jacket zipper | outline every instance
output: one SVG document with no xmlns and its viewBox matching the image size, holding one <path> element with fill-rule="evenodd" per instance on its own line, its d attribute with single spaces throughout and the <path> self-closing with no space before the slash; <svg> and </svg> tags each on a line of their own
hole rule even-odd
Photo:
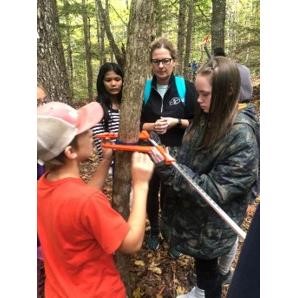
<svg viewBox="0 0 298 298">
<path fill-rule="evenodd" d="M 169 84 L 163 98 L 161 96 L 157 90 L 154 86 L 152 87 L 157 93 L 161 99 L 161 108 L 160 112 L 162 115 L 163 109 L 163 103 L 165 96 L 169 89 Z"/>
</svg>

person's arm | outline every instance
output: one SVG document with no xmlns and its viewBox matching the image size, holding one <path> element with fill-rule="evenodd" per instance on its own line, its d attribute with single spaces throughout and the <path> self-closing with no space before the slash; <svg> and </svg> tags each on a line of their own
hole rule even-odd
<svg viewBox="0 0 298 298">
<path fill-rule="evenodd" d="M 146 209 L 147 195 L 149 186 L 149 182 L 154 168 L 154 165 L 149 156 L 145 154 L 135 152 L 132 156 L 132 178 L 133 198 L 133 202 L 128 220 L 129 230 L 127 234 L 119 248 L 119 251 L 123 253 L 133 253 L 137 251 L 141 248 L 143 241 L 145 229 L 146 215 Z"/>
<path fill-rule="evenodd" d="M 163 119 L 167 121 L 168 127 L 167 125 L 167 130 L 171 129 L 173 127 L 178 126 L 182 128 L 187 128 L 189 124 L 189 120 L 187 119 L 178 118 L 170 117 L 161 117 L 161 119 Z"/>
<path fill-rule="evenodd" d="M 154 131 L 154 128 L 155 122 L 150 122 L 146 123 L 143 123 L 142 128 L 142 130 L 153 131 Z"/>
<path fill-rule="evenodd" d="M 251 188 L 257 176 L 258 162 L 257 144 L 253 132 L 245 129 L 246 133 L 238 134 L 235 138 L 231 139 L 232 144 L 226 144 L 226 149 L 223 149 L 210 171 L 202 174 L 190 167 L 183 164 L 179 164 L 183 170 L 193 181 L 206 191 L 213 200 L 218 203 L 223 203 L 231 198 L 248 192 Z M 156 170 L 163 183 L 173 188 L 177 192 L 190 199 L 196 200 L 202 207 L 208 206 L 206 202 L 202 200 L 198 200 L 198 193 L 189 184 L 176 168 L 164 165 L 160 160 L 164 158 L 161 155 L 157 158 L 158 153 L 155 153 L 152 157 L 155 162 L 159 162 L 156 166 Z M 178 154 L 189 154 L 189 150 L 194 150 L 187 145 L 183 144 L 180 150 L 184 150 Z"/>
<path fill-rule="evenodd" d="M 93 175 L 89 181 L 88 180 L 88 184 L 102 190 L 112 161 L 113 154 L 113 150 L 111 149 L 106 149 L 102 148 L 103 158 L 99 163 Z"/>
</svg>

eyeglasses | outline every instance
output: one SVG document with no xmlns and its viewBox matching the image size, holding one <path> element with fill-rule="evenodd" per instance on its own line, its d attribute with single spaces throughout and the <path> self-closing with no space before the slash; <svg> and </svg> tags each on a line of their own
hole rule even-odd
<svg viewBox="0 0 298 298">
<path fill-rule="evenodd" d="M 157 66 L 159 66 L 160 62 L 161 63 L 164 65 L 169 65 L 170 63 L 173 59 L 171 58 L 166 58 L 162 59 L 158 60 L 160 59 L 151 59 L 151 63 L 152 63 Z"/>
</svg>

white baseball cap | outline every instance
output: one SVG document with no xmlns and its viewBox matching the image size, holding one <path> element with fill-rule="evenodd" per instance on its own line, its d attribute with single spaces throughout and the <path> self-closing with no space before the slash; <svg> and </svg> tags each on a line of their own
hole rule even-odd
<svg viewBox="0 0 298 298">
<path fill-rule="evenodd" d="M 65 103 L 52 101 L 38 107 L 37 112 L 37 158 L 43 161 L 48 161 L 56 157 L 69 145 L 76 135 L 80 134 L 96 125 L 102 118 L 104 113 L 100 104 L 96 102 L 89 103 L 79 109 L 75 109 Z"/>
</svg>

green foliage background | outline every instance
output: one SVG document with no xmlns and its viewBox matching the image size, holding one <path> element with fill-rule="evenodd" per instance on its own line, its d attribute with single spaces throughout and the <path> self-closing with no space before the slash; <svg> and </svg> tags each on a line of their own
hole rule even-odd
<svg viewBox="0 0 298 298">
<path fill-rule="evenodd" d="M 258 0 L 227 0 L 225 34 L 225 48 L 227 55 L 239 62 L 249 66 L 254 77 L 259 77 L 260 70 L 259 65 L 260 53 L 259 49 L 260 43 L 260 4 Z M 67 57 L 67 49 L 71 48 L 72 53 L 73 73 L 73 94 L 74 100 L 80 100 L 87 97 L 87 81 L 83 29 L 83 22 L 81 14 L 82 8 L 81 0 L 57 0 L 60 28 L 68 71 L 70 66 Z M 190 61 L 195 60 L 201 63 L 208 60 L 203 48 L 203 41 L 206 36 L 211 36 L 211 28 L 210 23 L 211 19 L 212 5 L 211 0 L 195 1 L 191 54 L 190 55 Z M 130 1 L 120 0 L 109 0 L 109 12 L 111 24 L 111 28 L 116 42 L 120 48 L 123 43 L 126 47 L 127 33 L 127 26 L 129 18 L 129 9 Z M 177 40 L 178 27 L 178 15 L 179 1 L 160 0 L 160 11 L 161 17 L 158 24 L 162 29 L 162 34 L 170 39 L 176 44 Z M 96 8 L 94 0 L 86 0 L 89 21 L 90 23 L 90 32 L 94 89 L 94 95 L 96 90 L 95 86 L 97 74 L 100 64 L 98 37 L 97 38 L 98 31 L 96 17 Z M 109 61 L 115 61 L 107 39 L 105 36 L 105 58 Z"/>
</svg>

